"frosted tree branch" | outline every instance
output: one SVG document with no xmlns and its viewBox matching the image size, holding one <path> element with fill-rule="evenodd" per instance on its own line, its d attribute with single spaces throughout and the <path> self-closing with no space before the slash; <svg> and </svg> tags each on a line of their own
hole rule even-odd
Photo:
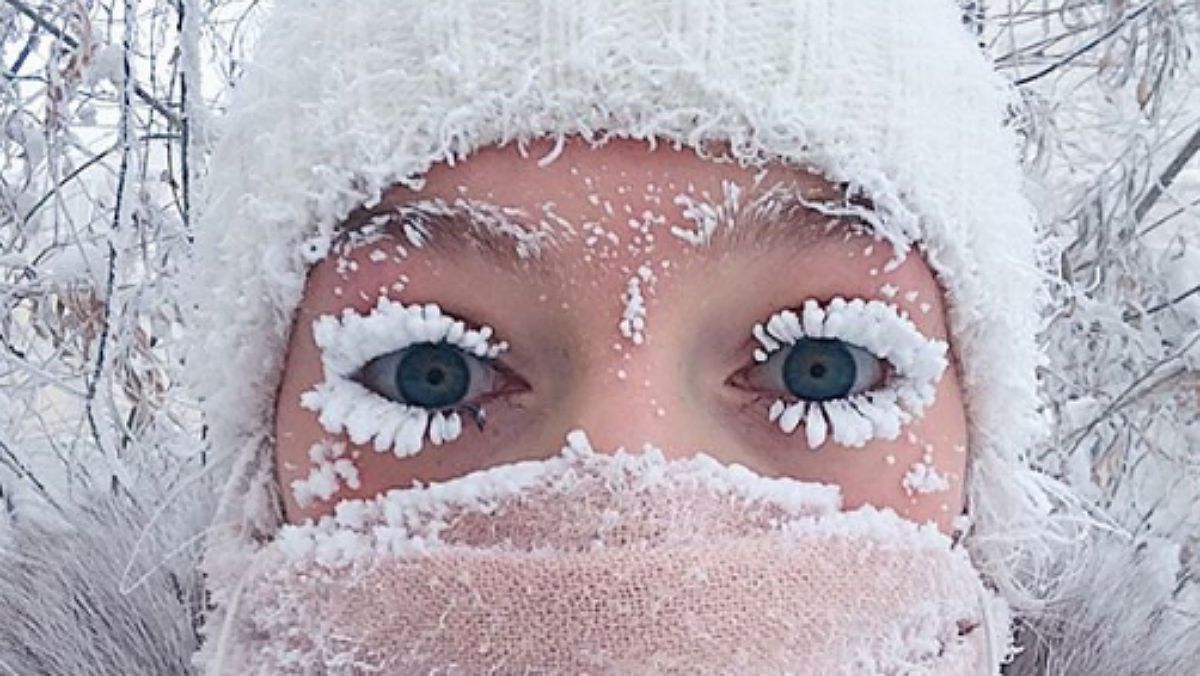
<svg viewBox="0 0 1200 676">
<path fill-rule="evenodd" d="M 1141 222 L 1154 206 L 1162 195 L 1172 184 L 1181 172 L 1196 155 L 1200 150 L 1200 126 L 1199 125 L 1181 150 L 1172 160 L 1162 174 L 1138 204 L 1135 210 L 1134 218 L 1137 222 Z"/>
<path fill-rule="evenodd" d="M 51 34 L 69 46 L 75 48 L 80 46 L 78 41 L 58 28 L 44 18 L 35 10 L 22 0 L 3 0 L 34 22 L 37 27 Z M 135 84 L 132 89 L 138 97 L 151 106 L 161 115 L 171 122 L 171 127 L 179 127 L 181 123 L 178 118 L 169 108 L 143 89 L 140 85 Z M 20 63 L 8 72 L 15 76 Z M 19 61 L 23 62 L 23 58 Z"/>
</svg>

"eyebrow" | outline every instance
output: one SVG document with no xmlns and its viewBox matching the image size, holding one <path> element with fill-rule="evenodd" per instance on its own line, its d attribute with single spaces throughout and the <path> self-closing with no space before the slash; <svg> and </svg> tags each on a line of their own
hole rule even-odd
<svg viewBox="0 0 1200 676">
<path fill-rule="evenodd" d="M 837 241 L 844 241 L 855 235 L 870 235 L 873 231 L 863 216 L 870 211 L 870 204 L 857 200 L 846 200 L 840 188 L 834 196 L 826 192 L 815 193 L 808 197 L 801 195 L 794 189 L 775 189 L 760 195 L 730 218 L 723 219 L 708 246 L 720 253 L 754 250 L 772 251 L 781 248 L 802 251 Z"/>
<path fill-rule="evenodd" d="M 447 257 L 459 256 L 465 251 L 473 251 L 496 266 L 523 272 L 538 271 L 542 267 L 538 262 L 542 248 L 554 238 L 549 228 L 532 226 L 520 210 L 503 208 L 488 204 L 460 199 L 450 202 L 438 198 L 394 204 L 381 204 L 369 209 L 358 209 L 349 216 L 339 229 L 339 235 L 353 248 L 355 240 L 378 235 L 386 235 L 422 250 L 431 250 Z"/>
<path fill-rule="evenodd" d="M 460 198 L 451 203 L 437 198 L 357 209 L 341 225 L 339 233 L 351 247 L 364 237 L 382 234 L 449 258 L 471 250 L 495 266 L 523 273 L 538 273 L 545 269 L 541 252 L 554 247 L 562 229 L 568 237 L 581 237 L 577 229 L 563 219 L 533 225 L 523 211 Z M 873 231 L 861 215 L 869 211 L 871 205 L 826 193 L 804 197 L 793 188 L 768 190 L 740 208 L 693 198 L 692 202 L 712 218 L 711 232 L 695 245 L 697 253 L 716 256 L 745 251 L 806 250 Z M 684 226 L 681 234 L 663 232 L 660 236 L 680 236 L 691 241 Z"/>
</svg>

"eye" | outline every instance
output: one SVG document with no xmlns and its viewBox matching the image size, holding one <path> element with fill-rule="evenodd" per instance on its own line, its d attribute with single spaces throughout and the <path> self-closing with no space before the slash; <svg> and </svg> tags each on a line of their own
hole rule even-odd
<svg viewBox="0 0 1200 676">
<path fill-rule="evenodd" d="M 864 349 L 837 338 L 800 338 L 772 353 L 766 361 L 747 370 L 744 377 L 746 383 L 756 390 L 782 394 L 801 401 L 818 402 L 842 399 L 871 390 L 882 384 L 886 374 L 885 361 Z"/>
<path fill-rule="evenodd" d="M 767 419 L 786 434 L 792 434 L 803 424 L 807 446 L 815 450 L 829 438 L 844 446 L 860 447 L 873 439 L 896 439 L 903 425 L 920 416 L 935 398 L 936 385 L 946 366 L 947 343 L 925 337 L 896 306 L 875 301 L 834 299 L 824 305 L 813 299 L 807 300 L 799 311 L 785 310 L 773 314 L 765 324 L 756 324 L 751 331 L 760 347 L 753 352 L 756 364 L 736 373 L 729 384 L 777 396 L 767 412 Z"/>
<path fill-rule="evenodd" d="M 301 406 L 318 414 L 318 421 L 329 434 L 345 433 L 353 444 L 372 443 L 376 451 L 389 451 L 402 458 L 422 451 L 426 439 L 435 446 L 456 439 L 462 431 L 461 413 L 468 412 L 481 427 L 485 416 L 484 404 L 505 395 L 528 390 L 528 385 L 497 358 L 508 349 L 507 341 L 492 342 L 492 327 L 470 328 L 467 323 L 444 313 L 437 304 L 407 305 L 382 296 L 367 316 L 347 309 L 340 316 L 324 315 L 313 323 L 313 337 L 320 351 L 326 379 L 301 395 Z"/>
<path fill-rule="evenodd" d="M 492 362 L 477 357 L 452 344 L 421 343 L 377 357 L 363 366 L 356 379 L 373 392 L 398 403 L 430 410 L 455 409 L 480 403 L 481 398 L 494 392 L 499 374 Z"/>
</svg>

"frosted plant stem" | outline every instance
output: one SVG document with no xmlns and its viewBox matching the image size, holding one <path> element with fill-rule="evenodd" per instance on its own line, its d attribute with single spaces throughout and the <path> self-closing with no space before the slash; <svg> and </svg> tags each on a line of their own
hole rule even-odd
<svg viewBox="0 0 1200 676">
<path fill-rule="evenodd" d="M 37 11 L 21 0 L 4 0 L 4 2 L 12 7 L 35 23 L 40 28 L 46 31 L 72 48 L 76 48 L 80 46 L 77 40 L 40 15 Z M 132 90 L 136 96 L 165 118 L 172 127 L 179 128 L 181 124 L 180 119 L 171 111 L 169 107 L 147 92 L 139 85 L 133 83 Z"/>
<path fill-rule="evenodd" d="M 1150 9 L 1159 4 L 1158 0 L 1149 0 L 1137 9 L 1128 14 L 1106 31 L 1092 40 L 1078 48 L 1052 64 L 1028 76 L 1019 79 L 1014 82 L 1018 86 L 1023 86 L 1042 78 L 1069 64 L 1111 38 L 1119 32 L 1129 23 L 1136 20 Z"/>
<path fill-rule="evenodd" d="M 0 460 L 5 465 L 9 467 L 18 477 L 28 480 L 43 499 L 57 511 L 63 513 L 61 506 L 52 497 L 46 487 L 37 477 L 6 444 L 0 441 L 0 449 L 4 455 Z"/>
<path fill-rule="evenodd" d="M 131 102 L 132 84 L 132 61 L 136 32 L 137 0 L 125 0 L 124 11 L 123 67 L 124 77 L 120 103 L 120 120 L 118 132 L 118 144 L 121 149 L 121 159 L 118 171 L 116 197 L 112 229 L 108 242 L 108 259 L 106 279 L 106 291 L 95 365 L 87 388 L 86 405 L 86 416 L 96 444 L 103 454 L 107 455 L 102 437 L 95 418 L 94 403 L 97 387 L 104 374 L 107 348 L 111 332 L 111 322 L 113 295 L 115 281 L 117 252 L 112 238 L 123 230 L 129 198 L 127 192 L 129 168 L 131 154 L 132 122 Z"/>
<path fill-rule="evenodd" d="M 1185 167 L 1200 150 L 1200 126 L 1198 126 L 1181 151 L 1172 161 L 1147 193 L 1138 203 L 1134 211 L 1134 221 L 1140 223 L 1150 211 L 1158 200 L 1172 184 Z"/>
</svg>

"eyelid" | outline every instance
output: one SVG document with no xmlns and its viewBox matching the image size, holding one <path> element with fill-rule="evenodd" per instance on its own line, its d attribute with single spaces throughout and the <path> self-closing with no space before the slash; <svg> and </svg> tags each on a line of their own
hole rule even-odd
<svg viewBox="0 0 1200 676">
<path fill-rule="evenodd" d="M 406 305 L 382 296 L 368 315 L 362 315 L 349 308 L 343 311 L 341 318 L 330 315 L 319 317 L 313 324 L 314 338 L 322 353 L 322 359 L 327 371 L 343 377 L 350 377 L 372 359 L 416 344 L 446 342 L 457 346 L 477 357 L 494 358 L 509 348 L 506 341 L 490 342 L 494 332 L 490 326 L 485 325 L 477 329 L 469 329 L 466 323 L 442 312 L 436 304 Z"/>
<path fill-rule="evenodd" d="M 751 331 L 761 347 L 755 351 L 755 360 L 764 362 L 768 354 L 801 338 L 836 338 L 864 349 L 906 371 L 914 371 L 917 376 L 938 375 L 945 366 L 946 342 L 926 337 L 897 306 L 877 300 L 845 299 L 837 296 L 823 306 L 814 299 L 807 299 L 798 313 L 788 308 L 772 315 L 765 324 L 756 324 Z"/>
</svg>

